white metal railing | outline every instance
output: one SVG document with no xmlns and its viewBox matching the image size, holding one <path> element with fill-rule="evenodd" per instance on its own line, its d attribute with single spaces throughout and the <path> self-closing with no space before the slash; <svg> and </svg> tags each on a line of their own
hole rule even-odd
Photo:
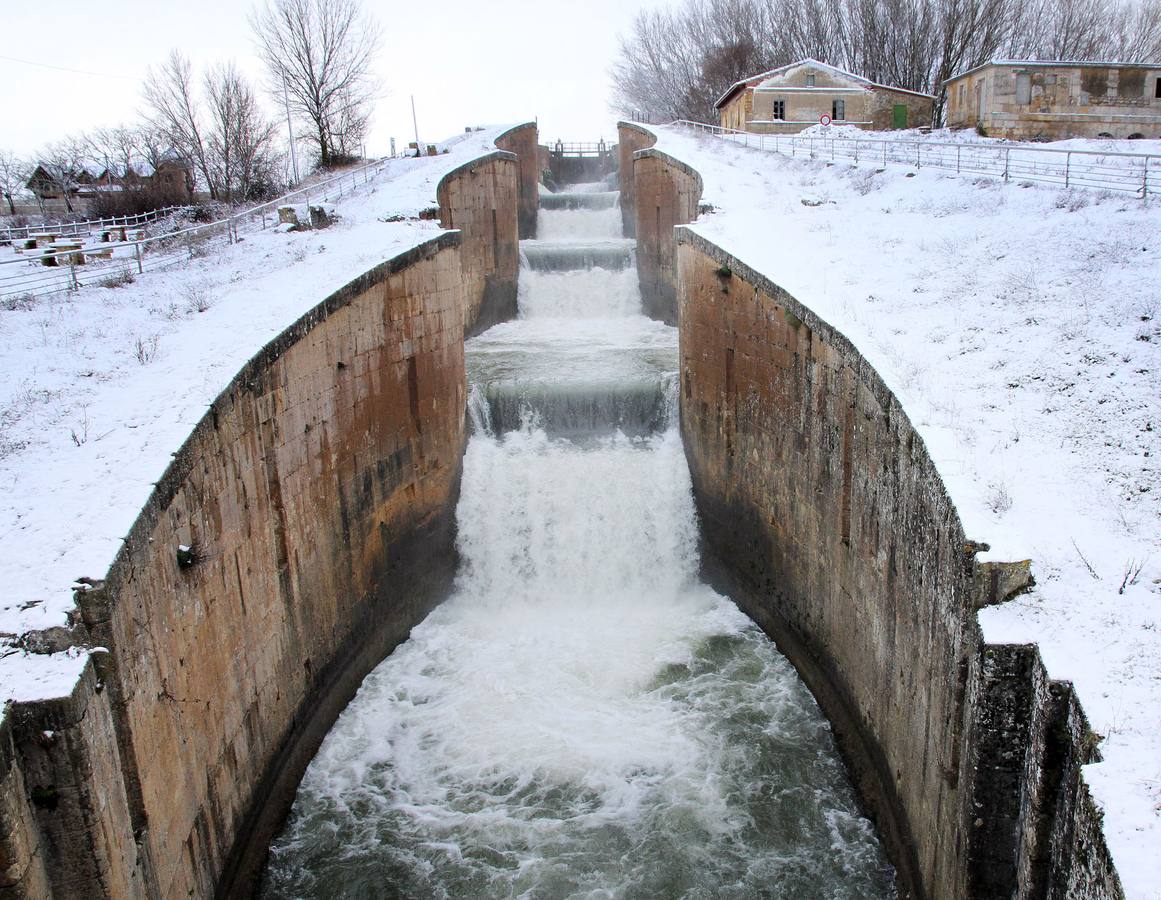
<svg viewBox="0 0 1161 900">
<path fill-rule="evenodd" d="M 1161 193 L 1161 155 L 1044 148 L 1024 144 L 972 143 L 785 135 L 751 133 L 688 120 L 676 120 L 669 125 L 692 128 L 741 145 L 790 156 L 884 166 L 898 164 L 916 168 L 935 168 L 959 173 L 1001 178 L 1005 181 L 1034 182 L 1131 193 L 1143 199 Z"/>
<path fill-rule="evenodd" d="M 111 243 L 102 243 L 76 249 L 41 251 L 35 249 L 11 259 L 0 260 L 0 304 L 8 305 L 46 295 L 74 291 L 85 285 L 107 283 L 161 269 L 207 253 L 212 246 L 235 243 L 243 232 L 260 230 L 277 223 L 277 207 L 313 200 L 331 201 L 367 182 L 387 165 L 388 160 L 377 160 L 323 181 L 296 190 L 273 200 L 209 223 L 196 225 L 165 234 Z M 78 255 L 83 255 L 84 263 L 78 265 Z M 105 253 L 110 253 L 109 258 L 98 258 Z"/>
<path fill-rule="evenodd" d="M 73 237 L 116 228 L 140 226 L 179 211 L 189 209 L 189 206 L 170 206 L 163 208 L 136 214 L 81 221 L 50 224 L 19 226 L 0 224 L 0 242 L 19 240 L 26 240 L 38 233 L 51 232 L 63 237 Z"/>
</svg>

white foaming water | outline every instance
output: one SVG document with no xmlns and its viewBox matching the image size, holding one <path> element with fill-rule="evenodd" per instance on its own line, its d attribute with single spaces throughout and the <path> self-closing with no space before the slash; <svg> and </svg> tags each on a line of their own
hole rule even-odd
<svg viewBox="0 0 1161 900">
<path fill-rule="evenodd" d="M 615 205 L 604 209 L 538 209 L 537 234 L 537 241 L 576 241 L 600 239 L 620 239 L 622 235 L 622 221 L 620 207 Z"/>
<path fill-rule="evenodd" d="M 330 732 L 302 782 L 286 830 L 272 846 L 262 894 L 268 897 L 780 897 L 887 898 L 893 889 L 890 871 L 868 822 L 859 815 L 827 725 L 790 665 L 734 604 L 698 582 L 697 521 L 688 470 L 676 428 L 676 330 L 641 315 L 636 270 L 533 271 L 523 268 L 520 279 L 520 319 L 494 327 L 468 343 L 469 407 L 474 433 L 466 452 L 457 516 L 460 563 L 455 594 L 412 632 L 411 638 L 371 673 Z M 612 237 L 612 219 L 596 227 L 604 211 L 540 211 L 540 238 Z"/>
<path fill-rule="evenodd" d="M 586 182 L 570 184 L 562 187 L 561 190 L 573 193 L 600 193 L 609 191 L 609 187 L 605 181 L 599 181 L 595 182 Z"/>
<path fill-rule="evenodd" d="M 724 884 L 731 896 L 764 896 L 773 878 L 789 896 L 886 897 L 890 884 L 868 823 L 858 817 L 824 722 L 790 666 L 735 606 L 697 581 L 697 532 L 688 473 L 676 431 L 638 442 L 615 436 L 585 450 L 530 429 L 497 439 L 478 435 L 470 441 L 457 516 L 462 563 L 456 595 L 413 631 L 412 637 L 370 675 L 325 741 L 300 788 L 290 826 L 273 848 L 267 896 L 304 896 L 323 890 L 369 896 L 386 888 L 401 896 L 716 896 Z"/>
<path fill-rule="evenodd" d="M 521 271 L 518 283 L 518 304 L 520 318 L 550 317 L 571 319 L 625 317 L 641 314 L 642 303 L 637 270 L 631 267 L 618 270 L 594 268 L 569 271 L 537 271 L 526 268 Z"/>
</svg>

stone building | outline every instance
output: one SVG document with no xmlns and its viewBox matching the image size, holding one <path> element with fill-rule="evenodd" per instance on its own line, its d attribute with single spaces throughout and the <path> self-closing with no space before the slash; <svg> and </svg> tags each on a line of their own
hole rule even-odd
<svg viewBox="0 0 1161 900">
<path fill-rule="evenodd" d="M 952 127 L 979 127 L 989 136 L 1026 140 L 1052 140 L 1078 137 L 1161 138 L 1161 64 L 1006 60 L 989 62 L 947 80 L 947 126 Z"/>
<path fill-rule="evenodd" d="M 737 130 L 768 134 L 793 134 L 828 118 L 836 124 L 852 125 L 869 130 L 889 130 L 931 125 L 934 96 L 879 84 L 860 76 L 809 58 L 735 82 L 715 104 L 721 126 Z"/>
</svg>

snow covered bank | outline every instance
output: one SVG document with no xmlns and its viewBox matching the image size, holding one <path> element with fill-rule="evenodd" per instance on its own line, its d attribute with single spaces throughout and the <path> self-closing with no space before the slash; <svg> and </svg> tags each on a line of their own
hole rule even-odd
<svg viewBox="0 0 1161 900">
<path fill-rule="evenodd" d="M 1073 679 L 1095 730 L 1103 736 L 1104 763 L 1086 769 L 1086 778 L 1105 809 L 1106 834 L 1129 897 L 1155 897 L 1161 884 L 1161 870 L 1152 854 L 1161 834 L 1158 802 L 1161 797 L 1161 641 L 1156 626 L 1161 614 L 1161 559 L 1155 431 L 1161 421 L 1161 330 L 1156 319 L 1161 274 L 1155 240 L 1161 213 L 1129 197 L 1018 186 L 933 172 L 885 171 L 785 158 L 661 128 L 658 148 L 694 166 L 705 180 L 704 200 L 717 208 L 693 228 L 780 285 L 850 337 L 894 391 L 919 429 L 973 539 L 992 544 L 991 559 L 1032 559 L 1039 586 L 1029 595 L 981 614 L 987 641 L 1038 641 L 1053 678 Z"/>
<path fill-rule="evenodd" d="M 151 274 L 119 288 L 87 287 L 75 294 L 0 311 L 0 485 L 0 532 L 5 548 L 0 567 L 6 590 L 0 605 L 0 635 L 18 636 L 28 631 L 63 626 L 73 605 L 72 586 L 78 577 L 101 578 L 170 458 L 219 392 L 256 350 L 330 293 L 367 269 L 434 236 L 439 223 L 415 218 L 435 203 L 436 185 L 445 173 L 493 148 L 498 128 L 469 134 L 449 143 L 447 155 L 393 160 L 381 177 L 337 206 L 340 223 L 325 231 L 284 234 L 264 231 L 178 270 Z M 34 699 L 67 693 L 84 660 L 28 654 L 0 643 L 0 699 Z"/>
</svg>

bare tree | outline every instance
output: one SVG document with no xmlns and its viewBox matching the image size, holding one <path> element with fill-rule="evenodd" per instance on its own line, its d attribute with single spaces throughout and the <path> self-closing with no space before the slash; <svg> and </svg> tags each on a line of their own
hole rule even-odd
<svg viewBox="0 0 1161 900">
<path fill-rule="evenodd" d="M 74 198 L 77 187 L 91 179 L 91 144 L 87 137 L 80 135 L 66 138 L 48 145 L 39 154 L 39 168 L 45 181 L 43 187 L 55 190 L 60 194 L 69 214 L 75 212 Z M 38 193 L 38 202 L 42 201 Z"/>
<path fill-rule="evenodd" d="M 274 164 L 275 125 L 260 111 L 252 89 L 233 64 L 216 66 L 205 74 L 204 82 L 209 112 L 208 139 L 209 156 L 218 193 L 224 199 L 253 199 L 271 189 Z"/>
<path fill-rule="evenodd" d="M 132 126 L 120 125 L 119 126 L 99 128 L 87 136 L 94 160 L 104 166 L 112 177 L 124 178 L 133 166 L 138 154 L 136 130 Z"/>
<path fill-rule="evenodd" d="M 1161 0 L 1144 0 L 1139 3 L 1125 3 L 1118 7 L 1111 32 L 1112 58 L 1128 62 L 1155 62 L 1161 58 Z"/>
<path fill-rule="evenodd" d="M 0 195 L 9 207 L 9 214 L 16 215 L 14 198 L 23 192 L 30 174 L 28 162 L 8 150 L 0 150 Z"/>
<path fill-rule="evenodd" d="M 370 69 L 382 39 L 378 25 L 364 12 L 358 0 L 268 0 L 251 15 L 250 23 L 270 78 L 270 90 L 280 96 L 285 89 L 293 113 L 309 128 L 305 136 L 317 149 L 320 167 L 330 167 L 342 156 L 350 155 L 365 132 L 377 86 Z"/>
<path fill-rule="evenodd" d="M 137 146 L 144 146 L 155 169 L 163 163 L 165 151 L 159 149 L 158 137 L 194 164 L 208 188 L 211 198 L 226 201 L 249 199 L 268 192 L 274 186 L 273 173 L 275 166 L 275 127 L 262 112 L 252 89 L 233 63 L 216 66 L 205 73 L 202 79 L 202 97 L 196 92 L 191 64 L 176 50 L 160 71 L 150 71 L 145 87 L 145 96 L 151 110 L 153 129 L 137 133 Z"/>
<path fill-rule="evenodd" d="M 150 69 L 144 87 L 144 97 L 148 106 L 151 124 L 166 137 L 169 144 L 193 164 L 206 183 L 212 199 L 218 199 L 206 140 L 196 98 L 194 94 L 192 68 L 187 58 L 175 48 L 165 63 L 159 70 Z"/>
</svg>

